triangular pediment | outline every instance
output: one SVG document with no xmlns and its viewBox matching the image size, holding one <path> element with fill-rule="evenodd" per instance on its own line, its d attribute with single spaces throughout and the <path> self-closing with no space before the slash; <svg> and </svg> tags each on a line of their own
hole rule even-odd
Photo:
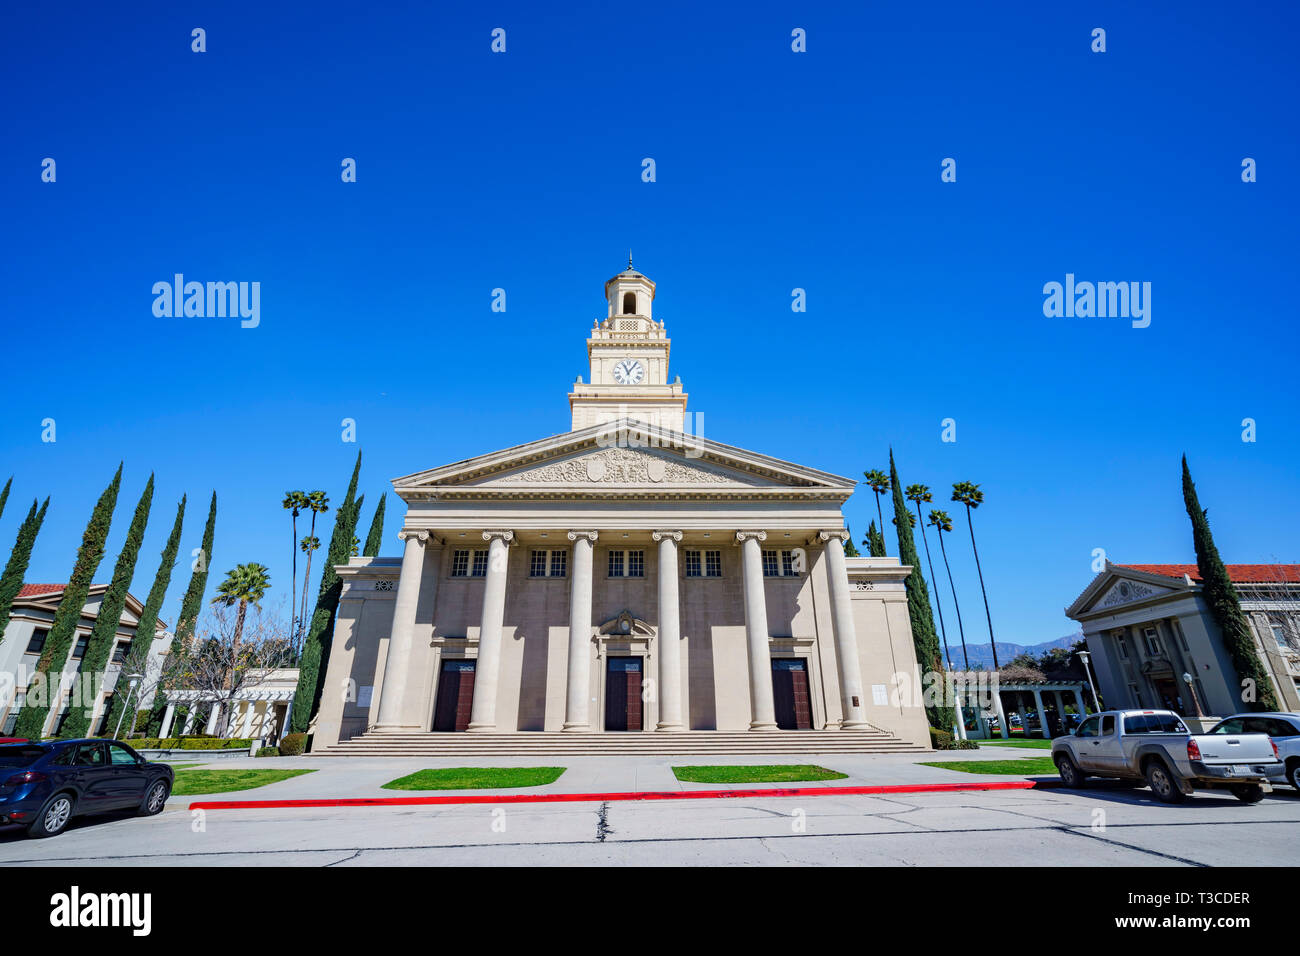
<svg viewBox="0 0 1300 956">
<path fill-rule="evenodd" d="M 1187 590 L 1193 586 L 1168 577 L 1108 564 L 1065 612 L 1072 618 L 1115 609 Z"/>
<path fill-rule="evenodd" d="M 633 421 L 594 426 L 394 480 L 394 486 L 402 497 L 416 497 L 426 493 L 614 493 L 643 492 L 650 493 L 822 493 L 847 497 L 854 489 L 854 481 L 705 439 L 668 431 Z"/>
</svg>

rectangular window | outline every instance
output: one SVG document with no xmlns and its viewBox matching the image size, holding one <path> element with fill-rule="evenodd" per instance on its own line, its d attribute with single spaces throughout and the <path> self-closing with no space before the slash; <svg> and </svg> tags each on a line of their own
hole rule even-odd
<svg viewBox="0 0 1300 956">
<path fill-rule="evenodd" d="M 476 577 L 486 577 L 488 557 L 489 553 L 486 549 L 474 551 L 471 576 Z"/>
<path fill-rule="evenodd" d="M 1116 632 L 1115 638 L 1119 659 L 1128 659 L 1129 655 L 1127 641 L 1126 637 L 1122 633 Z"/>
<path fill-rule="evenodd" d="M 83 658 L 88 644 L 89 635 L 87 634 L 78 637 L 72 653 L 72 659 L 79 660 Z"/>
<path fill-rule="evenodd" d="M 627 577 L 644 577 L 644 550 L 636 550 L 627 552 L 628 562 Z"/>
<path fill-rule="evenodd" d="M 685 553 L 685 573 L 687 577 L 699 577 L 702 575 L 701 562 L 701 553 L 697 550 L 687 550 Z"/>
<path fill-rule="evenodd" d="M 48 634 L 48 629 L 38 629 L 34 630 L 25 653 L 30 654 L 41 654 Z"/>
<path fill-rule="evenodd" d="M 1278 647 L 1286 650 L 1288 644 L 1285 629 L 1282 625 L 1275 624 L 1271 626 L 1271 630 Z"/>
<path fill-rule="evenodd" d="M 463 577 L 467 575 L 468 571 L 469 559 L 470 551 L 462 549 L 453 551 L 453 557 L 451 569 L 451 577 Z"/>
<path fill-rule="evenodd" d="M 621 550 L 610 550 L 608 557 L 608 577 L 621 577 L 625 576 L 625 552 Z"/>
<path fill-rule="evenodd" d="M 705 552 L 705 575 L 708 577 L 722 577 L 721 560 L 721 551 L 717 550 L 710 550 Z"/>
<path fill-rule="evenodd" d="M 763 575 L 769 577 L 790 576 L 797 576 L 799 572 L 795 569 L 794 551 L 790 550 L 773 551 L 762 551 Z"/>
<path fill-rule="evenodd" d="M 121 664 L 126 661 L 130 647 L 130 642 L 123 641 L 115 644 L 111 657 L 111 663 L 117 664 Z"/>
<path fill-rule="evenodd" d="M 1155 627 L 1144 627 L 1143 632 L 1144 643 L 1147 653 L 1152 656 L 1158 656 L 1162 654 L 1163 650 Z"/>
<path fill-rule="evenodd" d="M 567 565 L 567 552 L 562 550 L 535 550 L 531 551 L 530 570 L 530 577 L 565 577 Z"/>
</svg>

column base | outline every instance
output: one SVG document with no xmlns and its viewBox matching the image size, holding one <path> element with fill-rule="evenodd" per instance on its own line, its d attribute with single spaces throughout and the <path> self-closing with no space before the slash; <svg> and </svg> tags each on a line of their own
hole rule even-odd
<svg viewBox="0 0 1300 956">
<path fill-rule="evenodd" d="M 592 732 L 588 722 L 576 723 L 565 722 L 561 728 L 561 732 L 568 733 L 583 733 Z"/>
<path fill-rule="evenodd" d="M 471 722 L 466 729 L 466 733 L 494 733 L 498 732 L 495 722 L 491 724 L 483 723 L 475 723 Z"/>
<path fill-rule="evenodd" d="M 684 732 L 686 729 L 682 723 L 678 722 L 659 722 L 656 727 L 656 732 Z"/>
<path fill-rule="evenodd" d="M 749 728 L 751 732 L 775 731 L 779 729 L 776 723 L 773 721 L 768 722 L 764 721 L 752 721 Z"/>
<path fill-rule="evenodd" d="M 872 729 L 870 724 L 864 721 L 859 721 L 847 720 L 841 722 L 839 729 L 851 731 L 862 731 Z"/>
<path fill-rule="evenodd" d="M 370 732 L 379 734 L 390 733 L 417 733 L 423 730 L 419 725 L 413 724 L 378 724 L 371 728 Z"/>
</svg>

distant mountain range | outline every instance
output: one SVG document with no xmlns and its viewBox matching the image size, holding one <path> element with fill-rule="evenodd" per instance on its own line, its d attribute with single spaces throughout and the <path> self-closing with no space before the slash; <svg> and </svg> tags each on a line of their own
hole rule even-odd
<svg viewBox="0 0 1300 956">
<path fill-rule="evenodd" d="M 1081 631 L 1039 644 L 1025 645 L 1003 642 L 996 642 L 998 662 L 1004 665 L 1021 653 L 1028 653 L 1038 656 L 1054 648 L 1070 648 L 1083 637 Z M 988 643 L 976 644 L 968 643 L 966 650 L 972 668 L 980 667 L 991 669 L 993 665 L 992 645 Z M 953 665 L 961 669 L 963 665 L 960 639 L 950 633 L 948 636 Z"/>
</svg>

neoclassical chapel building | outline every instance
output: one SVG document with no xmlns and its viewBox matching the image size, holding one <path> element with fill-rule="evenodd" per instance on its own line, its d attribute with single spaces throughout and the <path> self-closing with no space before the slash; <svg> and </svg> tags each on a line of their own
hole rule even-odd
<svg viewBox="0 0 1300 956">
<path fill-rule="evenodd" d="M 406 505 L 400 557 L 354 558 L 338 569 L 344 583 L 312 748 L 394 734 L 553 732 L 577 734 L 811 730 L 872 731 L 928 747 L 925 713 L 912 691 L 918 678 L 903 581 L 911 569 L 892 558 L 845 558 L 843 505 L 856 487 L 849 479 L 691 434 L 682 383 L 669 377 L 670 339 L 652 310 L 656 284 L 630 267 L 605 283 L 606 313 L 588 332 L 589 381 L 579 377 L 569 395 L 570 431 L 395 479 L 394 488 Z"/>
</svg>

